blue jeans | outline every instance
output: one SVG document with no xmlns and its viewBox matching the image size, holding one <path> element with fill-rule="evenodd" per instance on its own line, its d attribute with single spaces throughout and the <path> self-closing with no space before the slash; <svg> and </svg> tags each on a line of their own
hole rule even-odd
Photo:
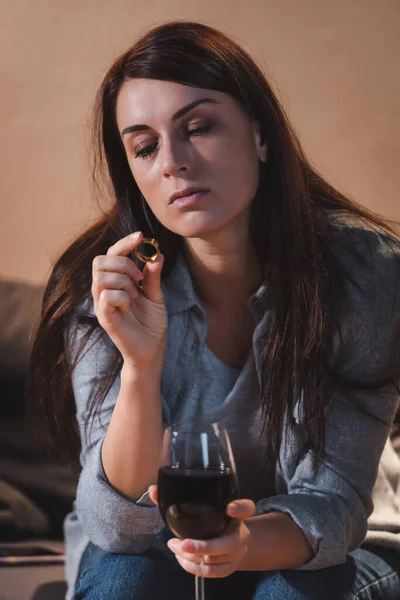
<svg viewBox="0 0 400 600">
<path fill-rule="evenodd" d="M 226 578 L 205 580 L 205 595 L 207 600 L 317 600 L 400 600 L 400 554 L 390 549 L 367 545 L 349 554 L 344 564 L 315 571 L 299 571 L 293 570 L 258 572 L 237 572 Z M 83 555 L 73 600 L 195 600 L 194 577 L 181 568 L 166 543 L 171 536 L 165 527 L 145 554 L 138 555 L 120 555 L 108 553 L 90 543 Z"/>
</svg>

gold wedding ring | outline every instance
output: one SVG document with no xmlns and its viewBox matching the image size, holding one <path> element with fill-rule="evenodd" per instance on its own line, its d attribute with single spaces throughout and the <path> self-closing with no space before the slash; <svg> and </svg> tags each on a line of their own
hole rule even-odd
<svg viewBox="0 0 400 600">
<path fill-rule="evenodd" d="M 150 245 L 154 247 L 156 251 L 153 255 L 149 256 L 144 255 L 137 247 L 135 250 L 135 254 L 138 259 L 145 263 L 149 262 L 153 262 L 156 260 L 160 253 L 159 245 L 157 241 L 153 238 L 143 238 L 140 244 L 140 245 L 145 244 L 146 244 Z"/>
</svg>

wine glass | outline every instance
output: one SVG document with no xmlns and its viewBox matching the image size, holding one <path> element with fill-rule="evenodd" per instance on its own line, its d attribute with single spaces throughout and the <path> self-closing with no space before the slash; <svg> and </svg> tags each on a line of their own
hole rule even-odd
<svg viewBox="0 0 400 600">
<path fill-rule="evenodd" d="M 238 487 L 236 470 L 228 433 L 225 427 L 217 423 L 202 423 L 200 424 L 180 424 L 172 425 L 165 430 L 163 441 L 162 459 L 158 477 L 158 500 L 161 516 L 170 529 L 178 538 L 209 539 L 222 535 L 231 519 L 226 513 L 226 506 L 232 501 L 238 498 Z M 196 600 L 205 600 L 204 591 L 204 581 L 202 576 L 196 576 L 195 580 Z"/>
</svg>

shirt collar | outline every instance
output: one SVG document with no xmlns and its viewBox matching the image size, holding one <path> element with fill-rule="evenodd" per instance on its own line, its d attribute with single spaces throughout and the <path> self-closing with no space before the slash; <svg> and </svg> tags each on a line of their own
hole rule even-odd
<svg viewBox="0 0 400 600">
<path fill-rule="evenodd" d="M 176 260 L 172 270 L 166 279 L 162 283 L 164 298 L 168 314 L 175 314 L 187 310 L 196 305 L 200 307 L 200 303 L 195 294 L 189 270 L 182 254 L 179 254 Z"/>
<path fill-rule="evenodd" d="M 162 283 L 164 298 L 168 314 L 175 314 L 189 309 L 196 306 L 204 313 L 204 310 L 200 302 L 195 293 L 190 273 L 184 257 L 181 253 L 177 258 L 170 274 Z M 249 298 L 248 303 L 249 308 L 258 320 L 264 313 L 267 307 L 268 291 L 268 286 L 264 281 L 255 293 Z"/>
</svg>

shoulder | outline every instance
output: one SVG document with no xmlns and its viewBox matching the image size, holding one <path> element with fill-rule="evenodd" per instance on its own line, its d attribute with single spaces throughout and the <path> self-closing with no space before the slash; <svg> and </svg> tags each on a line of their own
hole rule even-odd
<svg viewBox="0 0 400 600">
<path fill-rule="evenodd" d="M 346 277 L 347 287 L 355 299 L 365 299 L 366 294 L 381 300 L 387 306 L 398 297 L 400 286 L 400 239 L 395 235 L 373 224 L 342 212 L 334 212 L 328 216 L 329 224 L 326 241 L 330 251 Z"/>
<path fill-rule="evenodd" d="M 335 341 L 342 354 L 348 352 L 347 360 L 348 364 L 358 363 L 360 357 L 369 356 L 368 369 L 384 362 L 388 362 L 393 353 L 398 340 L 400 321 L 400 243 L 396 237 L 374 225 L 342 213 L 329 215 L 330 224 L 326 232 L 325 242 L 335 263 L 339 266 L 341 276 L 339 289 L 336 277 L 331 285 L 331 301 L 339 303 L 343 300 L 343 311 L 338 323 L 340 334 Z"/>
<path fill-rule="evenodd" d="M 400 272 L 400 238 L 380 228 L 376 225 L 344 212 L 335 211 L 328 215 L 330 247 L 342 264 L 351 267 L 359 267 L 363 264 L 372 268 L 392 269 L 394 276 Z"/>
<path fill-rule="evenodd" d="M 87 364 L 110 360 L 114 356 L 118 354 L 117 348 L 111 339 L 102 327 L 98 323 L 94 308 L 93 300 L 91 296 L 86 296 L 74 309 L 65 321 L 64 338 L 65 346 L 70 356 L 75 361 L 83 361 Z"/>
</svg>

